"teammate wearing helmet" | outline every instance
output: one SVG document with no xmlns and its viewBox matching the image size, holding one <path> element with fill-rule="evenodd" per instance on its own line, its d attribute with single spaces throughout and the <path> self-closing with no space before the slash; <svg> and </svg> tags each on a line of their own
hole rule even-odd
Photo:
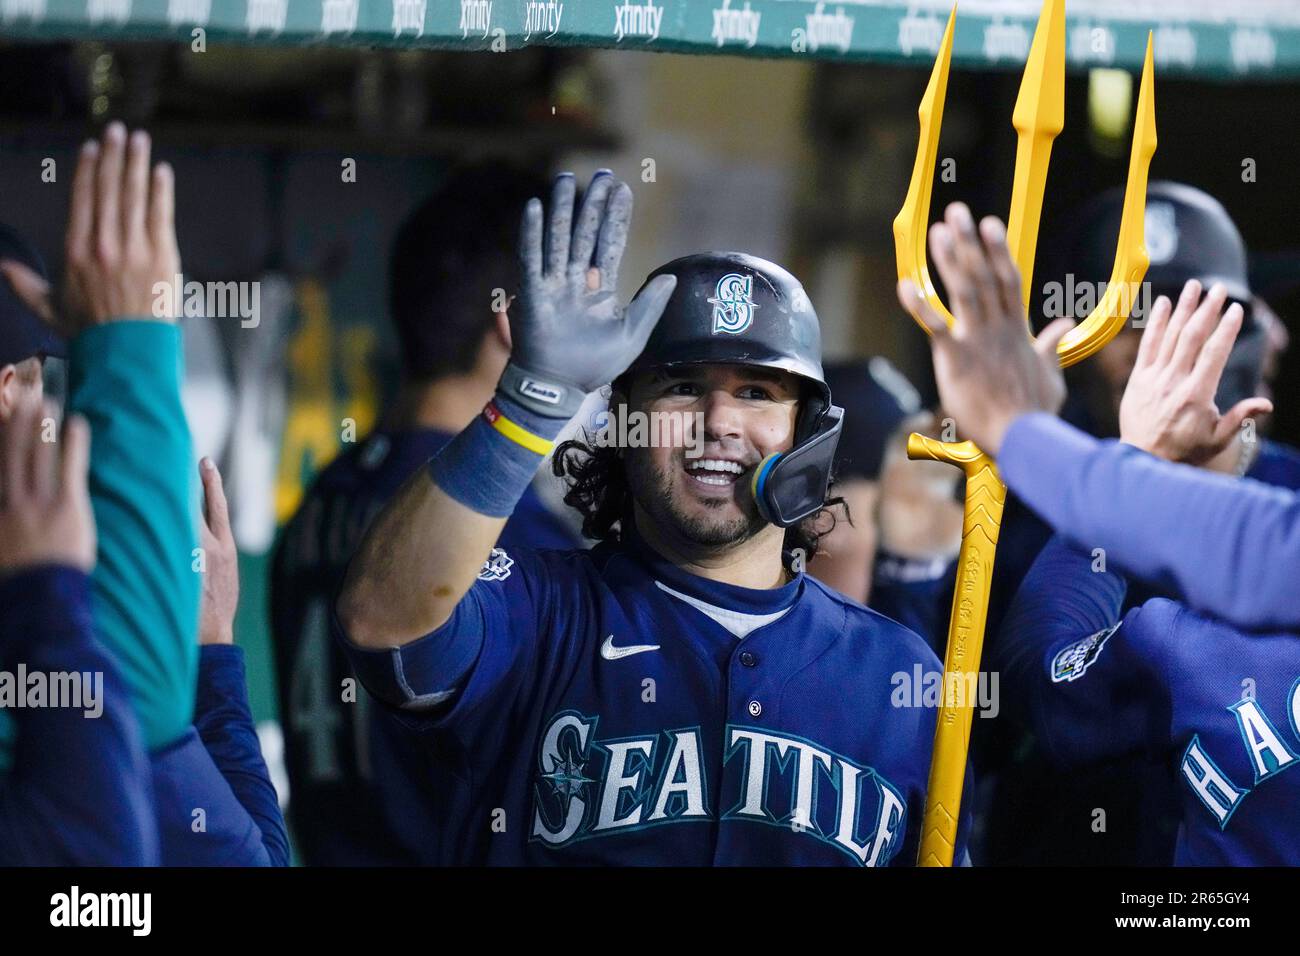
<svg viewBox="0 0 1300 956">
<path fill-rule="evenodd" d="M 631 217 L 632 191 L 602 170 L 574 216 L 575 180 L 557 177 L 546 225 L 539 200 L 527 204 L 521 241 L 522 289 L 511 309 L 512 358 L 486 411 L 431 460 L 374 522 L 349 571 L 336 608 L 342 638 L 366 687 L 391 707 L 433 757 L 425 786 L 438 795 L 438 838 L 424 862 L 521 864 L 882 865 L 915 859 L 936 710 L 895 694 L 897 675 L 938 671 L 938 661 L 917 636 L 805 576 L 801 562 L 815 546 L 841 416 L 822 377 L 817 317 L 796 279 L 772 263 L 735 253 L 687 257 L 657 270 L 624 310 L 614 292 Z M 564 445 L 557 464 L 597 546 L 588 551 L 494 550 L 493 542 L 551 444 L 587 394 L 613 381 L 611 414 L 638 418 L 610 431 L 621 440 Z"/>
</svg>

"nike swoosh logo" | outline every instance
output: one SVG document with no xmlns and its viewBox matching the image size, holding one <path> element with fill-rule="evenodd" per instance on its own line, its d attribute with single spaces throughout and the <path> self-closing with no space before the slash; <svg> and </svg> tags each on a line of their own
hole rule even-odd
<svg viewBox="0 0 1300 956">
<path fill-rule="evenodd" d="M 616 647 L 613 642 L 615 636 L 611 633 L 600 647 L 600 655 L 606 660 L 613 661 L 641 653 L 659 650 L 660 645 L 631 645 L 623 647 Z"/>
</svg>

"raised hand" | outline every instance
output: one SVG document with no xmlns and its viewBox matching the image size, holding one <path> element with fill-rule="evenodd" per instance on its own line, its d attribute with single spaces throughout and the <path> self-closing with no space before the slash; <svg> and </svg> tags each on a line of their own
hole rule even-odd
<svg viewBox="0 0 1300 956">
<path fill-rule="evenodd" d="M 566 172 L 555 178 L 548 217 L 540 200 L 531 199 L 524 210 L 520 243 L 522 286 L 511 313 L 512 359 L 503 382 L 510 395 L 542 415 L 571 418 L 585 395 L 608 383 L 627 368 L 644 347 L 676 284 L 675 277 L 662 276 L 649 283 L 626 308 L 619 304 L 616 289 L 619 267 L 626 245 L 634 200 L 628 186 L 603 170 L 594 177 L 575 219 L 573 212 L 576 189 L 573 175 Z"/>
<path fill-rule="evenodd" d="M 42 416 L 37 410 L 18 409 L 0 433 L 0 576 L 35 567 L 57 565 L 88 572 L 95 566 L 96 546 L 95 524 L 87 486 L 90 436 L 86 420 L 76 415 L 67 420 L 60 441 L 43 441 L 44 420 L 52 419 L 52 410 L 47 408 Z"/>
<path fill-rule="evenodd" d="M 1224 311 L 1227 293 L 1222 283 L 1214 285 L 1202 300 L 1202 284 L 1192 279 L 1185 286 L 1175 307 L 1165 295 L 1157 299 L 1142 337 L 1136 361 L 1121 402 L 1120 415 L 1121 440 L 1167 460 L 1199 465 L 1211 460 L 1232 441 L 1246 418 L 1269 413 L 1273 406 L 1266 397 L 1245 398 L 1221 414 L 1213 399 L 1245 315 L 1236 302 Z"/>
<path fill-rule="evenodd" d="M 102 144 L 91 140 L 82 146 L 74 176 L 70 214 L 65 240 L 66 269 L 61 299 L 56 302 L 48 284 L 29 268 L 10 260 L 0 264 L 0 270 L 28 306 L 69 339 L 86 328 L 115 320 L 149 318 L 173 322 L 173 287 L 181 268 L 174 227 L 174 176 L 165 162 L 150 168 L 151 141 L 147 133 L 138 130 L 128 137 L 124 125 L 112 122 L 105 132 Z"/>
<path fill-rule="evenodd" d="M 200 475 L 204 493 L 204 514 L 200 527 L 201 541 L 205 556 L 200 618 L 199 644 L 233 644 L 233 626 L 239 599 L 238 554 L 231 527 L 227 502 L 220 473 L 210 458 L 204 458 L 200 465 Z"/>
<path fill-rule="evenodd" d="M 967 206 L 955 202 L 946 209 L 945 220 L 932 226 L 929 234 L 930 254 L 948 291 L 955 322 L 951 329 L 910 281 L 901 281 L 898 290 L 899 302 L 930 330 L 936 380 L 943 407 L 954 417 L 959 431 L 990 455 L 996 456 L 1005 432 L 1017 416 L 1032 411 L 1057 412 L 1065 397 L 1064 379 L 1056 355 L 1057 344 L 1075 323 L 1069 319 L 1057 319 L 1034 340 L 1028 335 L 1019 272 L 1007 247 L 1005 226 L 995 217 L 985 217 L 978 230 Z"/>
</svg>

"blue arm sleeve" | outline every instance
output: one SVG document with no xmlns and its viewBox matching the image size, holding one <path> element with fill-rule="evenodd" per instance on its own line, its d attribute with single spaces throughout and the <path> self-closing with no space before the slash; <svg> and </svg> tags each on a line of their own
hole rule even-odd
<svg viewBox="0 0 1300 956">
<path fill-rule="evenodd" d="M 1059 764 L 1071 765 L 1143 751 L 1155 752 L 1168 738 L 1159 721 L 1163 706 L 1167 710 L 1167 694 L 1151 672 L 1155 662 L 1142 659 L 1142 645 L 1133 635 L 1148 623 L 1135 610 L 1120 620 L 1126 585 L 1117 573 L 1093 570 L 1093 556 L 1072 548 L 1058 535 L 1040 553 L 1013 599 L 991 652 L 994 665 L 1003 675 L 1009 712 L 1025 721 L 1045 743 L 1047 751 Z"/>
<path fill-rule="evenodd" d="M 0 865 L 154 865 L 160 854 L 148 765 L 138 728 L 112 661 L 91 635 L 89 578 L 68 568 L 41 568 L 17 574 L 0 584 L 0 668 L 12 675 L 21 667 L 29 674 L 76 675 L 82 680 L 82 706 L 15 707 L 11 710 L 18 732 L 13 768 L 0 778 Z"/>
<path fill-rule="evenodd" d="M 163 866 L 269 866 L 274 863 L 263 832 L 241 803 L 205 746 L 196 728 L 191 726 L 181 738 L 168 747 L 150 752 L 149 759 L 155 794 Z"/>
<path fill-rule="evenodd" d="M 1046 414 L 1037 413 L 1020 417 L 1007 432 L 997 463 L 1003 480 L 1040 516 L 1082 549 L 1104 548 L 1108 559 L 1132 575 L 1176 594 L 1186 605 L 1249 630 L 1300 629 L 1300 591 L 1295 584 L 1300 565 L 1300 496 L 1248 480 L 1236 480 L 1161 461 L 1123 443 L 1098 441 Z"/>
<path fill-rule="evenodd" d="M 87 417 L 92 433 L 89 485 L 98 531 L 98 563 L 93 575 L 96 634 L 116 659 L 149 749 L 166 746 L 183 735 L 191 722 L 197 673 L 200 576 L 192 569 L 193 551 L 198 545 L 194 475 L 189 431 L 181 402 L 181 333 L 176 325 L 151 321 L 119 321 L 86 330 L 72 342 L 69 361 L 69 409 Z"/>
<path fill-rule="evenodd" d="M 288 836 L 276 793 L 263 758 L 248 702 L 242 649 L 231 645 L 207 645 L 200 648 L 198 693 L 195 714 L 195 727 L 205 748 L 238 801 L 259 829 L 271 866 L 287 866 L 290 858 Z"/>
</svg>

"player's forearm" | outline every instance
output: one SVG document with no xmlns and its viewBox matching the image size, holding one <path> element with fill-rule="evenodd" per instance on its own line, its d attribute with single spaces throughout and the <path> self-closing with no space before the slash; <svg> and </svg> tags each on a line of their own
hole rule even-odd
<svg viewBox="0 0 1300 956">
<path fill-rule="evenodd" d="M 117 322 L 87 329 L 71 344 L 69 409 L 87 417 L 94 435 L 89 484 L 98 530 L 98 561 L 93 577 L 97 636 L 116 659 L 150 750 L 179 739 L 190 723 L 197 670 L 197 631 L 201 579 L 193 570 L 193 553 L 198 544 L 195 519 L 190 436 L 181 401 L 181 333 L 175 325 L 142 320 Z"/>
<path fill-rule="evenodd" d="M 337 604 L 338 617 L 349 640 L 363 649 L 399 648 L 428 634 L 444 624 L 473 584 L 508 518 L 543 459 L 542 448 L 562 428 L 564 421 L 536 416 L 498 394 L 491 406 L 433 458 L 427 469 L 411 478 L 370 527 L 350 568 Z M 499 427 L 502 419 L 520 431 Z"/>
<path fill-rule="evenodd" d="M 276 793 L 264 760 L 249 706 L 242 649 L 232 645 L 204 645 L 200 652 L 200 669 L 194 724 L 206 749 L 237 799 L 260 832 L 271 866 L 288 866 L 290 859 L 288 836 Z"/>
<path fill-rule="evenodd" d="M 1033 414 L 1020 417 L 1008 431 L 997 460 L 1003 480 L 1039 515 L 1083 550 L 1103 549 L 1107 560 L 1134 576 L 1170 590 L 1190 606 L 1245 629 L 1300 628 L 1300 595 L 1294 586 L 1300 563 L 1300 497 L 1289 491 L 1232 479 L 1159 460 L 1126 445 L 1098 441 L 1044 414 Z"/>
</svg>

